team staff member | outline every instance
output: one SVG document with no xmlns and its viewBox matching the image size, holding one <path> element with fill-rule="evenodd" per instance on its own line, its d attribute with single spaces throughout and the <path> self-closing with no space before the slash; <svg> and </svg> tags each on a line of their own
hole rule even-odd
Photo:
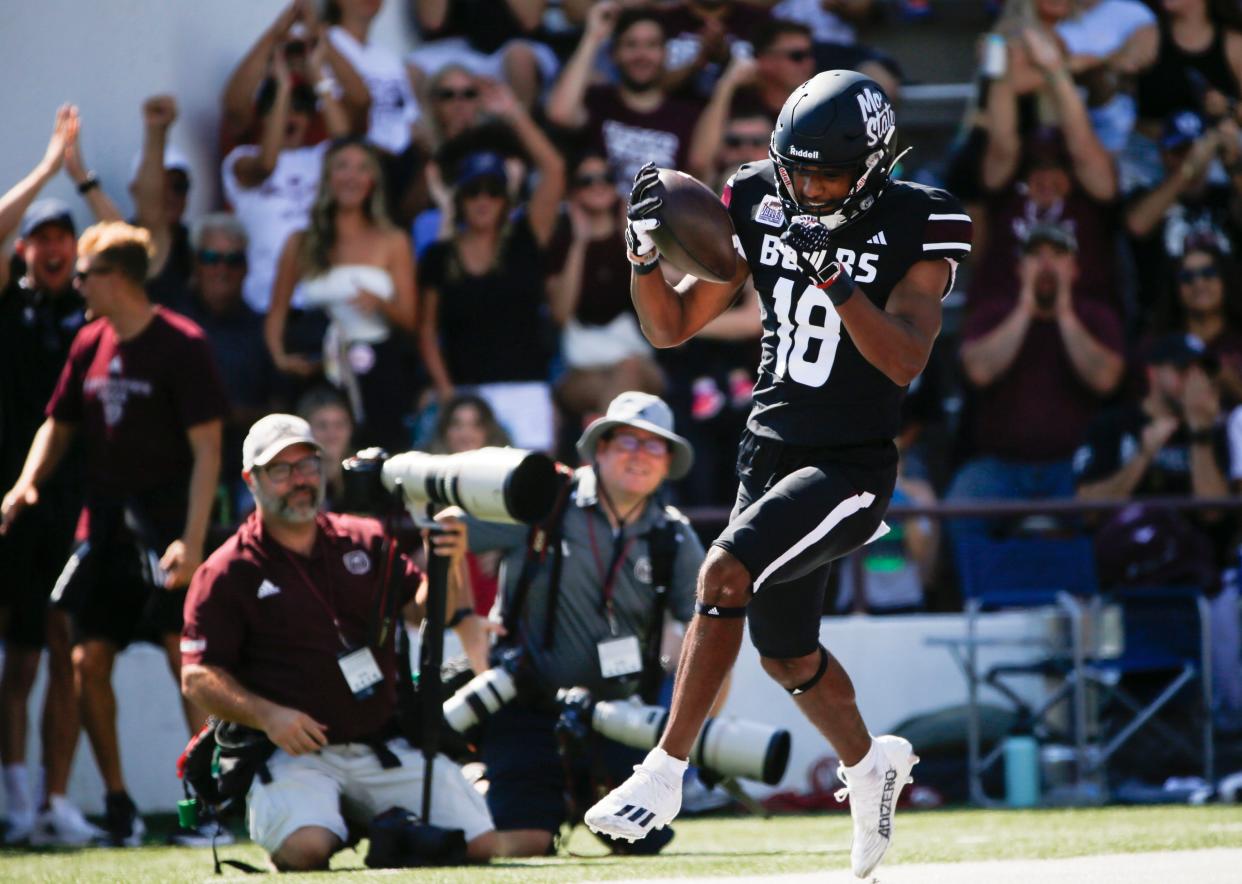
<svg viewBox="0 0 1242 884">
<path fill-rule="evenodd" d="M 675 621 L 687 622 L 693 613 L 695 576 L 705 554 L 697 536 L 677 509 L 662 504 L 658 496 L 664 480 L 682 478 L 692 465 L 693 452 L 687 440 L 673 432 L 673 412 L 659 397 L 630 391 L 615 397 L 604 416 L 590 424 L 576 445 L 586 465 L 576 472 L 559 522 L 561 540 L 522 594 L 519 588 L 528 554 L 528 528 L 468 521 L 471 551 L 503 550 L 499 612 L 542 694 L 550 696 L 559 688 L 587 687 L 597 699 L 619 699 L 636 694 L 649 638 L 658 641 L 665 622 L 655 614 L 662 606 Z M 488 803 L 498 828 L 516 838 L 523 855 L 545 855 L 567 814 L 565 804 L 566 776 L 553 731 L 559 714 L 534 700 L 517 699 L 488 720 L 479 742 L 489 779 Z M 657 605 L 652 570 L 661 566 L 652 548 L 653 531 L 668 531 L 672 571 L 665 604 Z M 614 783 L 623 779 L 643 754 L 601 739 L 603 763 Z M 635 846 L 635 852 L 655 853 L 669 840 L 670 834 Z M 574 780 L 586 780 L 585 759 Z M 551 587 L 551 575 L 560 570 L 559 587 Z M 560 567 L 550 559 L 561 553 Z"/>
<path fill-rule="evenodd" d="M 256 502 L 256 509 L 229 540 L 213 553 L 194 578 L 185 606 L 183 695 L 217 717 L 264 731 L 277 749 L 268 762 L 271 782 L 254 781 L 247 800 L 250 838 L 265 849 L 278 869 L 293 871 L 323 869 L 348 839 L 343 804 L 364 823 L 394 806 L 420 810 L 424 767 L 421 754 L 396 735 L 397 665 L 393 638 L 377 643 L 376 594 L 383 576 L 382 531 L 375 520 L 324 512 L 323 452 L 305 419 L 276 413 L 256 421 L 243 443 L 243 476 Z M 464 830 L 470 859 L 487 859 L 504 849 L 482 800 L 451 761 L 439 758 L 433 769 L 432 825 Z M 424 578 L 407 557 L 399 557 L 401 599 L 413 599 Z M 407 616 L 417 610 L 413 600 L 406 607 Z"/>
<path fill-rule="evenodd" d="M 80 728 L 74 692 L 68 625 L 63 613 L 49 611 L 49 595 L 71 550 L 75 523 L 81 504 L 79 458 L 42 489 L 42 506 L 19 521 L 0 543 L 0 632 L 5 644 L 4 668 L 0 681 L 0 758 L 3 762 L 8 821 L 4 843 L 28 841 L 35 846 L 82 846 L 102 834 L 65 796 Z M 20 475 L 29 445 L 44 418 L 44 410 L 76 334 L 86 320 L 82 299 L 72 286 L 77 239 L 70 207 L 56 199 L 35 199 L 61 169 L 72 180 L 98 220 L 121 217 L 83 158 L 79 138 L 81 123 L 76 108 L 65 106 L 57 112 L 55 125 L 43 156 L 33 169 L 0 198 L 0 243 L 16 232 L 15 252 L 25 270 L 0 286 L 0 490 L 7 489 Z M 27 775 L 26 753 L 29 699 L 45 644 L 48 649 L 49 676 L 43 705 L 41 738 L 45 796 L 42 803 Z M 6 263 L 0 258 L 0 280 L 5 279 Z"/>
<path fill-rule="evenodd" d="M 739 491 L 729 525 L 713 545 L 700 576 L 696 613 L 683 646 L 669 721 L 659 744 L 629 780 L 586 813 L 587 826 L 617 837 L 642 838 L 667 824 L 681 808 L 681 770 L 725 678 L 736 660 L 746 619 L 765 671 L 792 694 L 799 708 L 836 750 L 855 828 L 851 860 L 855 876 L 867 877 L 883 857 L 891 838 L 893 809 L 917 759 L 908 740 L 890 734 L 874 739 L 863 721 L 848 674 L 818 641 L 830 563 L 887 532 L 882 520 L 895 486 L 900 409 L 905 389 L 924 368 L 941 325 L 941 300 L 952 288 L 956 265 L 970 250 L 971 222 L 955 198 L 941 190 L 890 179 L 898 157 L 894 109 L 878 84 L 854 71 L 820 72 L 788 97 L 772 134 L 768 160 L 741 166 L 724 192 L 741 258 L 733 280 L 718 284 L 689 277 L 675 290 L 663 280 L 650 231 L 660 224 L 661 198 L 651 189 L 659 176 L 650 164 L 640 171 L 630 198 L 628 241 L 633 270 L 631 291 L 643 330 L 657 347 L 676 347 L 732 305 L 738 290 L 751 276 L 762 303 L 762 354 L 750 417 L 738 454 Z"/>
<path fill-rule="evenodd" d="M 80 436 L 85 455 L 84 505 L 78 528 L 79 544 L 56 585 L 52 599 L 70 613 L 73 630 L 73 659 L 83 718 L 107 792 L 105 803 L 108 838 L 116 846 L 138 846 L 146 829 L 124 785 L 116 726 L 116 700 L 110 680 L 116 654 L 134 639 L 163 646 L 175 678 L 179 676 L 178 638 L 184 589 L 200 561 L 219 472 L 221 426 L 228 405 L 205 336 L 197 326 L 179 314 L 151 304 L 144 289 L 151 247 L 148 232 L 118 221 L 88 227 L 78 243 L 76 281 L 94 320 L 77 334 L 19 478 L 0 504 L 0 529 L 7 530 L 22 511 L 34 505 L 75 438 Z M 201 713 L 186 706 L 191 733 L 201 725 Z"/>
</svg>

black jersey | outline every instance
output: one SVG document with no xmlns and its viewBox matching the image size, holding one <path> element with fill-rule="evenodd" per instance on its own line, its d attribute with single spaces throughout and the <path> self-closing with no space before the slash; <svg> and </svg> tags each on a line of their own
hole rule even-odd
<svg viewBox="0 0 1242 884">
<path fill-rule="evenodd" d="M 891 441 L 899 433 L 901 404 L 905 391 L 865 359 L 852 342 L 829 299 L 798 266 L 794 253 L 779 241 L 788 223 L 777 195 L 773 164 L 767 160 L 742 166 L 726 186 L 724 198 L 731 215 L 743 257 L 747 260 L 760 299 L 763 330 L 761 360 L 748 427 L 757 435 L 801 446 L 844 447 Z M 832 236 L 836 257 L 871 301 L 883 310 L 892 289 L 918 261 L 945 257 L 953 268 L 944 295 L 952 288 L 957 262 L 970 252 L 971 222 L 956 198 L 942 190 L 902 181 L 893 182 L 865 215 Z"/>
</svg>

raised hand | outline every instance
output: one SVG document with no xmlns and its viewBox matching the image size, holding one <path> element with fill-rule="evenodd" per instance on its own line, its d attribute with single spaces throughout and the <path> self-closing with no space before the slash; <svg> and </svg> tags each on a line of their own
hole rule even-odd
<svg viewBox="0 0 1242 884">
<path fill-rule="evenodd" d="M 57 111 L 53 131 L 43 158 L 41 162 L 48 174 L 54 173 L 60 169 L 64 159 L 65 147 L 70 131 L 77 119 L 78 112 L 75 106 L 68 104 L 63 104 Z"/>
<path fill-rule="evenodd" d="M 177 118 L 178 112 L 175 98 L 170 95 L 156 95 L 145 100 L 142 106 L 144 124 L 150 128 L 156 128 L 166 130 L 171 127 Z"/>
<path fill-rule="evenodd" d="M 631 262 L 637 266 L 647 267 L 659 259 L 659 251 L 649 233 L 661 225 L 658 213 L 662 205 L 662 199 L 652 194 L 651 190 L 659 182 L 659 171 L 653 162 L 648 162 L 636 173 L 628 204 L 627 215 L 628 221 L 625 238 Z"/>
</svg>

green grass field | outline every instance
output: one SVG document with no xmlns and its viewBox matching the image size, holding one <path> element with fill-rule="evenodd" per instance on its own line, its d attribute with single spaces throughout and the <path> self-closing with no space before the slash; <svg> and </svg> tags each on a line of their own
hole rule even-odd
<svg viewBox="0 0 1242 884">
<path fill-rule="evenodd" d="M 900 813 L 894 844 L 884 864 L 973 860 L 1065 857 L 1098 854 L 1242 846 L 1242 806 L 1215 806 L 1197 808 L 1176 806 L 1024 811 L 947 810 Z M 576 830 L 568 846 L 573 855 L 495 863 L 490 866 L 401 872 L 404 878 L 441 882 L 547 882 L 668 877 L 739 877 L 848 868 L 849 815 L 834 813 L 814 816 L 782 816 L 766 820 L 744 817 L 693 819 L 677 822 L 677 837 L 661 856 L 652 858 L 619 858 L 605 855 L 600 844 L 582 828 Z M 93 881 L 158 882 L 221 880 L 212 875 L 210 851 L 154 847 L 124 851 L 90 850 L 71 852 L 0 851 L 0 881 L 41 882 Z M 330 875 L 299 876 L 296 881 L 373 879 L 394 873 L 366 871 L 362 853 L 347 851 L 335 857 Z M 263 865 L 262 851 L 248 843 L 222 848 L 221 855 Z M 226 876 L 245 881 L 246 877 L 226 868 Z"/>
</svg>

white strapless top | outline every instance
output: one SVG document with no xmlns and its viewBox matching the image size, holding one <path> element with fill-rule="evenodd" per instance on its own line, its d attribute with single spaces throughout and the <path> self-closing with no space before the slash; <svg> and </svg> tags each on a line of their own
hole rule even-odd
<svg viewBox="0 0 1242 884">
<path fill-rule="evenodd" d="M 395 293 L 394 281 L 385 269 L 369 265 L 347 264 L 332 267 L 327 273 L 305 280 L 301 286 L 306 306 L 325 309 L 339 329 L 340 334 L 345 342 L 381 343 L 390 335 L 390 327 L 382 315 L 370 314 L 358 310 L 351 302 L 363 289 L 387 301 L 391 301 Z"/>
</svg>

